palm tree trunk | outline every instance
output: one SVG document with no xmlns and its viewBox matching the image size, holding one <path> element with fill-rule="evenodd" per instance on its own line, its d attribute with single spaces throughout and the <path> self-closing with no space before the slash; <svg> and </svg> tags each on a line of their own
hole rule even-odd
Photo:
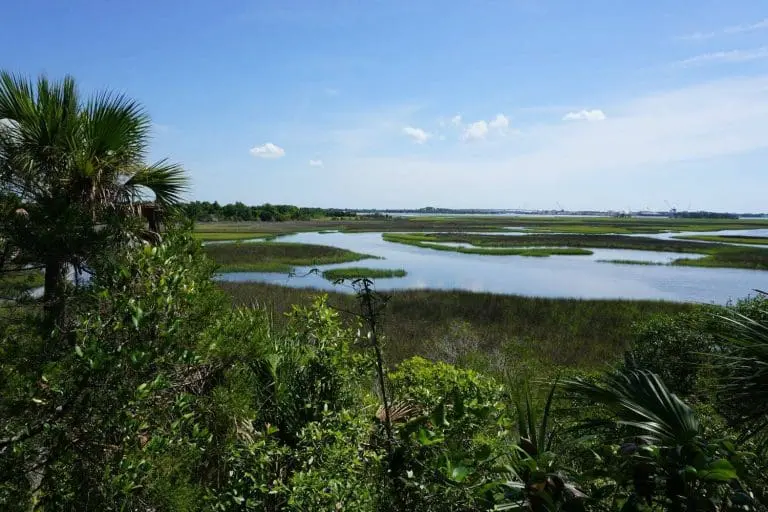
<svg viewBox="0 0 768 512">
<path fill-rule="evenodd" d="M 46 328 L 53 328 L 63 311 L 64 287 L 66 283 L 65 276 L 65 263 L 56 257 L 51 257 L 46 261 L 45 266 L 44 291 L 43 298 L 44 316 Z"/>
</svg>

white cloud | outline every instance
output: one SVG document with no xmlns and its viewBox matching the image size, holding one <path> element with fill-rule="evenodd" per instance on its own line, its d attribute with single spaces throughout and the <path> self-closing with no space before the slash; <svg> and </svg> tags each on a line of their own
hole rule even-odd
<svg viewBox="0 0 768 512">
<path fill-rule="evenodd" d="M 451 124 L 455 126 L 461 126 L 462 122 L 462 116 L 460 115 L 455 115 L 455 116 L 451 118 Z"/>
<path fill-rule="evenodd" d="M 489 122 L 488 126 L 492 129 L 496 129 L 501 131 L 505 131 L 509 126 L 510 122 L 508 117 L 503 114 L 497 114 L 496 118 Z"/>
<path fill-rule="evenodd" d="M 323 167 L 324 165 L 323 161 L 319 159 L 315 160 L 316 159 L 310 159 L 309 162 L 309 166 L 314 167 Z"/>
<path fill-rule="evenodd" d="M 469 124 L 465 129 L 461 136 L 461 141 L 469 141 L 480 140 L 485 139 L 488 133 L 488 124 L 485 120 L 481 120 Z"/>
<path fill-rule="evenodd" d="M 324 88 L 324 93 L 328 96 L 334 97 L 339 95 L 340 93 L 341 92 L 337 89 L 333 88 Z"/>
<path fill-rule="evenodd" d="M 565 121 L 602 121 L 606 119 L 606 116 L 602 110 L 598 109 L 591 110 L 583 110 L 575 112 L 570 112 L 565 115 L 562 119 Z"/>
<path fill-rule="evenodd" d="M 708 64 L 731 63 L 745 62 L 755 60 L 764 59 L 768 58 L 768 47 L 761 47 L 755 49 L 722 51 L 704 54 L 680 61 L 676 63 L 678 66 L 687 67 L 693 67 Z"/>
<path fill-rule="evenodd" d="M 768 18 L 767 18 L 755 23 L 730 26 L 719 30 L 708 32 L 697 32 L 683 36 L 679 39 L 692 40 L 700 40 L 709 39 L 721 35 L 726 35 L 744 33 L 768 29 Z"/>
<path fill-rule="evenodd" d="M 509 118 L 503 114 L 499 113 L 495 118 L 489 121 L 481 120 L 468 124 L 459 139 L 466 142 L 485 139 L 492 131 L 500 135 L 506 135 L 510 122 Z M 460 124 L 460 116 L 457 116 L 459 122 Z"/>
<path fill-rule="evenodd" d="M 285 150 L 282 148 L 270 142 L 268 142 L 263 145 L 254 147 L 250 149 L 250 153 L 255 157 L 267 159 L 276 159 L 285 156 Z"/>
<path fill-rule="evenodd" d="M 413 142 L 420 144 L 424 144 L 433 135 L 427 132 L 422 129 L 410 126 L 406 126 L 408 127 L 403 128 L 403 133 L 408 136 L 412 138 Z"/>
</svg>

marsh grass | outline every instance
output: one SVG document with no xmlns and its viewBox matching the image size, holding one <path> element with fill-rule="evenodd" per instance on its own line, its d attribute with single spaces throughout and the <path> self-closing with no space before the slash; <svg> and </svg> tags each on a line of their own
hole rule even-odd
<svg viewBox="0 0 768 512">
<path fill-rule="evenodd" d="M 362 278 L 377 279 L 388 278 L 405 277 L 408 273 L 403 269 L 377 269 L 361 267 L 350 267 L 348 268 L 340 268 L 330 269 L 322 272 L 322 276 L 327 280 L 334 281 L 341 279 L 353 279 Z"/>
<path fill-rule="evenodd" d="M 193 237 L 202 241 L 230 241 L 252 239 L 269 239 L 274 238 L 274 235 L 266 233 L 248 232 L 194 232 Z"/>
<path fill-rule="evenodd" d="M 521 250 L 530 250 L 525 247 L 542 246 L 553 251 L 566 245 L 566 250 L 577 248 L 581 249 L 596 248 L 640 250 L 664 252 L 703 254 L 707 256 L 698 259 L 680 258 L 670 264 L 675 265 L 728 268 L 741 268 L 759 270 L 768 270 L 768 250 L 763 248 L 731 246 L 726 244 L 664 239 L 636 236 L 616 235 L 534 234 L 515 236 L 487 234 L 449 233 L 385 233 L 381 236 L 387 241 L 428 248 L 464 252 L 461 248 L 435 245 L 442 243 L 462 243 L 474 245 L 480 250 L 487 248 L 495 254 L 504 254 L 491 248 L 500 247 L 510 251 Z"/>
<path fill-rule="evenodd" d="M 713 251 L 704 258 L 694 259 L 681 258 L 674 261 L 674 265 L 705 267 L 723 267 L 740 268 L 756 270 L 768 270 L 768 250 L 761 248 L 754 248 L 734 246 L 720 245 L 719 249 Z"/>
<path fill-rule="evenodd" d="M 465 243 L 480 247 L 517 247 L 528 248 L 532 247 L 601 248 L 643 250 L 669 252 L 680 252 L 703 253 L 723 247 L 721 245 L 633 236 L 619 235 L 531 234 L 516 236 L 487 234 L 445 233 L 412 233 L 406 234 L 384 233 L 383 240 L 414 245 L 426 243 Z"/>
<path fill-rule="evenodd" d="M 768 237 L 747 236 L 741 235 L 692 235 L 690 236 L 675 236 L 674 239 L 687 240 L 696 240 L 700 241 L 739 244 L 768 245 Z"/>
<path fill-rule="evenodd" d="M 205 252 L 219 265 L 219 272 L 290 272 L 297 266 L 308 266 L 348 262 L 377 257 L 329 246 L 306 244 L 271 242 L 269 243 L 249 243 L 211 244 L 204 247 Z"/>
<path fill-rule="evenodd" d="M 526 247 L 514 248 L 477 246 L 473 247 L 460 247 L 440 244 L 444 242 L 456 242 L 477 245 L 467 240 L 477 240 L 476 235 L 466 235 L 446 233 L 428 234 L 407 234 L 385 233 L 381 236 L 386 241 L 404 244 L 423 248 L 467 254 L 471 254 L 505 256 L 512 255 L 534 257 L 547 257 L 553 255 L 592 255 L 592 251 L 580 248 L 560 247 Z"/>
<path fill-rule="evenodd" d="M 462 357 L 475 360 L 476 364 L 496 368 L 500 365 L 509 368 L 537 365 L 548 367 L 599 368 L 618 360 L 631 339 L 631 324 L 657 314 L 689 311 L 700 306 L 658 301 L 552 299 L 453 291 L 403 290 L 388 293 L 390 299 L 382 319 L 382 326 L 385 337 L 385 352 L 390 365 L 415 355 L 442 360 L 455 344 L 465 352 L 471 344 L 473 354 L 462 353 Z M 220 286 L 229 294 L 236 305 L 245 306 L 259 305 L 271 310 L 275 319 L 282 322 L 282 313 L 290 310 L 292 304 L 309 304 L 321 291 L 291 288 L 261 283 L 221 282 Z M 330 303 L 343 311 L 355 311 L 354 295 L 333 292 L 328 294 Z M 355 321 L 354 317 L 342 313 L 349 322 Z"/>
<path fill-rule="evenodd" d="M 709 231 L 768 228 L 768 219 L 686 219 L 652 218 L 582 217 L 480 216 L 435 216 L 431 217 L 396 217 L 376 219 L 367 218 L 336 220 L 289 221 L 281 222 L 231 222 L 197 223 L 194 229 L 199 232 L 242 232 L 284 234 L 313 231 L 332 230 L 351 232 L 485 231 L 509 231 L 505 228 L 523 228 L 532 231 L 591 234 L 626 233 L 656 233 L 680 231 Z"/>
</svg>

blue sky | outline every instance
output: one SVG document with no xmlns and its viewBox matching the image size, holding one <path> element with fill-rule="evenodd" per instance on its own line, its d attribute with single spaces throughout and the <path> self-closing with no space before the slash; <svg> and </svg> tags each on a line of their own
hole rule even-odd
<svg viewBox="0 0 768 512">
<path fill-rule="evenodd" d="M 75 75 L 85 93 L 107 88 L 122 91 L 144 103 L 155 124 L 152 156 L 181 162 L 193 176 L 192 199 L 350 207 L 449 207 L 546 208 L 665 209 L 667 202 L 679 208 L 768 212 L 768 4 L 763 0 L 649 0 L 645 2 L 606 0 L 240 0 L 202 1 L 9 0 L 3 5 L 2 68 L 25 74 Z"/>
</svg>

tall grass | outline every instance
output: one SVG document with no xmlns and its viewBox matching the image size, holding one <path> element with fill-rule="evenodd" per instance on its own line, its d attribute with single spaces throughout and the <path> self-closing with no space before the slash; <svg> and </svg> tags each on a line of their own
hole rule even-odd
<svg viewBox="0 0 768 512">
<path fill-rule="evenodd" d="M 536 298 L 455 291 L 404 290 L 392 292 L 382 322 L 387 360 L 393 364 L 415 355 L 439 359 L 448 349 L 465 345 L 477 348 L 477 354 L 468 354 L 469 358 L 483 359 L 488 366 L 503 365 L 508 369 L 540 364 L 550 367 L 597 368 L 616 360 L 628 346 L 632 323 L 655 314 L 689 311 L 699 306 L 659 301 L 591 300 Z M 261 305 L 273 311 L 276 319 L 280 320 L 293 304 L 307 304 L 321 292 L 259 283 L 226 283 L 220 284 L 237 305 Z M 329 302 L 343 311 L 354 311 L 356 307 L 354 296 L 338 293 L 329 293 Z"/>
</svg>

